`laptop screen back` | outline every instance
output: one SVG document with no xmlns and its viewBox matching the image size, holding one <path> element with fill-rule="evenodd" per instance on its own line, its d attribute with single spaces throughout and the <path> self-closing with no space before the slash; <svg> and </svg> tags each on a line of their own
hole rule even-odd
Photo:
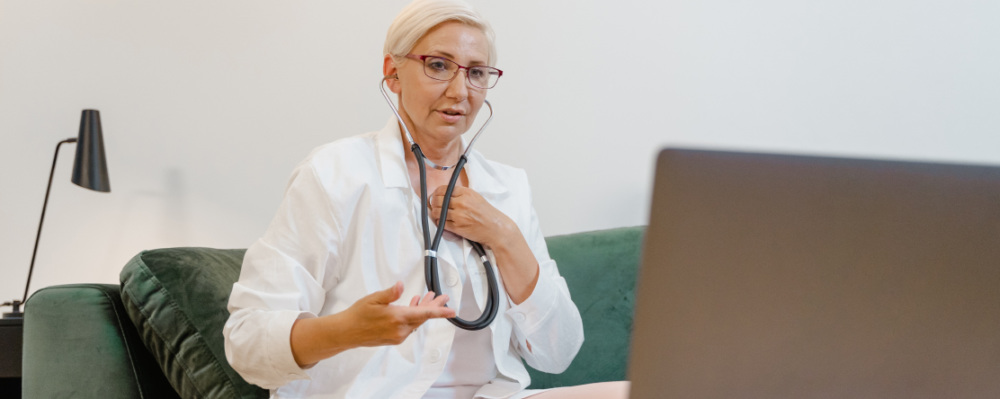
<svg viewBox="0 0 1000 399">
<path fill-rule="evenodd" d="M 639 279 L 629 373 L 633 398 L 1000 398 L 1000 168 L 990 167 L 667 149 L 658 158 L 653 199 Z"/>
</svg>

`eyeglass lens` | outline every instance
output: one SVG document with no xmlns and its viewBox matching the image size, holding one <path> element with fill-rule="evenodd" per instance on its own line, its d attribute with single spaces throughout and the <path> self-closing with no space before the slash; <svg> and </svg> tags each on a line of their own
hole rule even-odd
<svg viewBox="0 0 1000 399">
<path fill-rule="evenodd" d="M 459 64 L 445 58 L 439 57 L 427 56 L 424 58 L 425 74 L 429 77 L 439 80 L 451 80 L 458 72 L 460 68 Z M 473 86 L 484 89 L 492 88 L 497 82 L 500 75 L 499 70 L 486 66 L 473 66 L 467 68 L 467 79 Z"/>
</svg>

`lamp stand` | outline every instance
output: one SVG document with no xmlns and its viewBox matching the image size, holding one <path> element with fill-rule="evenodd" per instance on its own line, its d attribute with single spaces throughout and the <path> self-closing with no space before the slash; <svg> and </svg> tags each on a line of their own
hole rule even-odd
<svg viewBox="0 0 1000 399">
<path fill-rule="evenodd" d="M 26 302 L 28 294 L 39 243 L 52 184 L 59 151 L 62 144 L 69 143 L 75 143 L 79 140 L 76 138 L 69 138 L 59 142 L 56 147 L 47 187 L 35 242 L 23 298 L 21 301 L 14 300 L 3 305 L 13 306 L 13 312 L 3 314 L 3 318 L 23 318 L 23 313 L 19 307 Z"/>
<path fill-rule="evenodd" d="M 21 302 L 17 300 L 12 300 L 14 301 L 4 303 L 3 306 L 12 306 L 13 308 L 12 312 L 7 312 L 3 313 L 3 319 L 23 319 L 24 314 L 20 309 Z"/>
</svg>

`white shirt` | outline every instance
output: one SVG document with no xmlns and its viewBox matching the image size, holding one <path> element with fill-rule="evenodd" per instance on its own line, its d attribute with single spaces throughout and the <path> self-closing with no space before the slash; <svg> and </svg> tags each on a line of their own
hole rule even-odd
<svg viewBox="0 0 1000 399">
<path fill-rule="evenodd" d="M 444 318 L 427 321 L 400 345 L 356 348 L 338 354 L 304 370 L 296 365 L 289 344 L 291 326 L 297 319 L 327 315 L 343 311 L 364 296 L 402 281 L 405 290 L 397 305 L 407 306 L 410 298 L 426 292 L 423 268 L 423 247 L 418 198 L 409 182 L 398 123 L 392 118 L 383 130 L 336 141 L 316 149 L 294 170 L 278 212 L 264 235 L 247 249 L 239 281 L 234 285 L 229 304 L 230 317 L 224 329 L 227 360 L 247 381 L 271 390 L 271 397 L 348 398 L 420 398 L 441 375 L 450 354 L 456 328 Z M 509 299 L 501 281 L 499 314 L 489 328 L 497 375 L 477 391 L 476 397 L 507 398 L 529 386 L 530 379 L 521 359 L 538 370 L 558 374 L 570 364 L 584 340 L 581 319 L 565 283 L 550 257 L 531 202 L 530 190 L 524 171 L 490 161 L 473 150 L 465 167 L 470 187 L 517 224 L 540 265 L 538 281 L 530 297 L 516 307 Z M 460 244 L 443 242 L 438 254 L 441 278 L 450 299 L 448 306 L 460 310 L 463 287 L 458 269 L 468 262 L 470 271 L 482 269 L 467 240 Z M 487 296 L 486 280 L 480 272 L 467 275 L 480 312 Z M 456 259 L 451 253 L 464 253 L 464 259 Z"/>
</svg>

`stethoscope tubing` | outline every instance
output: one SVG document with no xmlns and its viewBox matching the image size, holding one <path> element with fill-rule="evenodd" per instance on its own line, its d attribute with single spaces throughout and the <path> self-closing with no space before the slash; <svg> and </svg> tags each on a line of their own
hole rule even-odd
<svg viewBox="0 0 1000 399">
<path fill-rule="evenodd" d="M 415 142 L 398 112 L 384 88 L 384 81 L 390 77 L 384 77 L 380 83 L 380 90 L 400 124 L 410 144 L 410 149 L 414 154 L 419 167 L 421 207 L 421 224 L 425 246 L 424 259 L 426 288 L 440 296 L 443 292 L 440 282 L 437 252 L 443 235 L 451 198 L 462 169 L 468 160 L 467 155 L 475 142 L 493 117 L 493 109 L 489 102 L 484 100 L 490 111 L 490 116 L 470 142 L 465 151 L 453 167 L 440 167 L 425 158 L 419 146 Z M 488 327 L 496 317 L 499 307 L 499 289 L 496 276 L 486 251 L 480 243 L 468 240 L 479 256 L 486 273 L 489 294 L 481 316 L 477 320 L 469 321 L 456 317 L 447 319 L 454 325 L 463 329 L 475 331 Z M 441 225 L 432 240 L 430 235 L 428 198 L 426 180 L 426 162 L 441 170 L 454 169 L 445 193 L 439 220 Z"/>
</svg>

